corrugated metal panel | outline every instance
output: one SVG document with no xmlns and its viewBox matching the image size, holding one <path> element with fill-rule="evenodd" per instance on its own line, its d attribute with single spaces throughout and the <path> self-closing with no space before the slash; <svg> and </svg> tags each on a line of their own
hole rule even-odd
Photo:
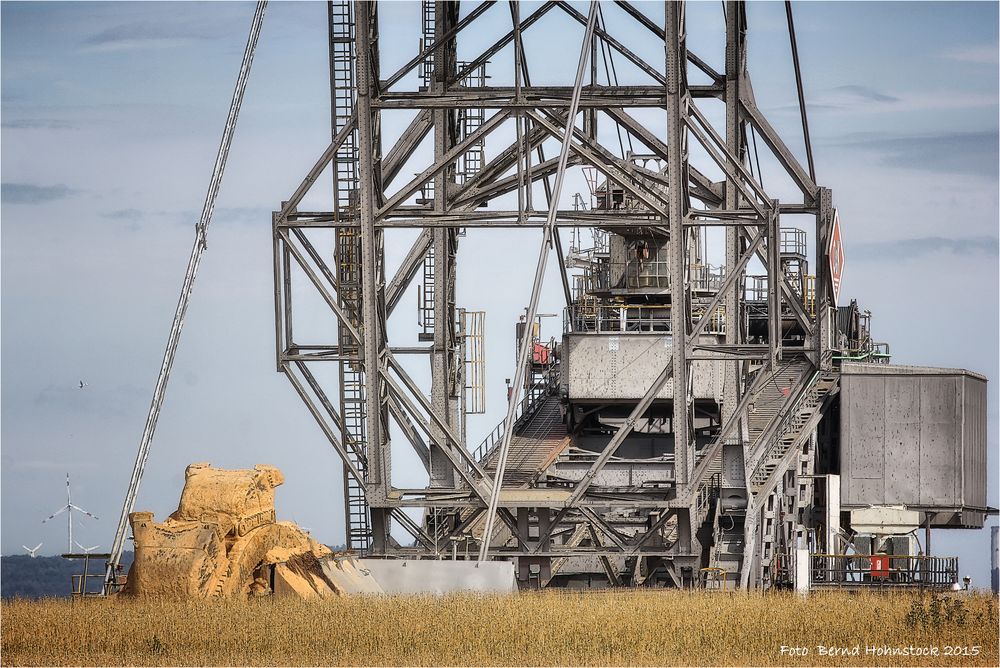
<svg viewBox="0 0 1000 668">
<path fill-rule="evenodd" d="M 963 430 L 965 443 L 963 468 L 964 478 L 964 493 L 969 505 L 986 506 L 987 438 L 986 428 L 987 398 L 987 390 L 986 383 L 978 378 L 966 376 L 963 380 L 964 396 Z"/>
</svg>

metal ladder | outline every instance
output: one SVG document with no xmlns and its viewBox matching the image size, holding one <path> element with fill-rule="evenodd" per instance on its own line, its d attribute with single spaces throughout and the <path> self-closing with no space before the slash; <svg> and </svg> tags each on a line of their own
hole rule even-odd
<svg viewBox="0 0 1000 668">
<path fill-rule="evenodd" d="M 461 309 L 459 330 L 464 338 L 464 357 L 465 371 L 464 378 L 465 404 L 464 410 L 466 414 L 486 414 L 485 320 L 486 312 Z"/>
<path fill-rule="evenodd" d="M 435 5 L 435 0 L 422 0 L 422 30 L 421 51 L 425 50 L 433 44 L 435 40 L 435 26 L 436 22 Z M 433 55 L 422 61 L 419 66 L 419 74 L 424 88 L 428 90 L 433 74 Z"/>
<path fill-rule="evenodd" d="M 329 4 L 329 24 L 333 118 L 333 134 L 337 134 L 350 120 L 354 113 L 356 91 L 354 74 L 355 60 L 355 25 L 352 1 L 336 0 Z M 367 482 L 367 450 L 365 376 L 359 360 L 339 362 L 340 406 L 343 440 L 346 444 L 351 462 Z M 340 304 L 356 327 L 360 324 L 361 296 L 360 236 L 353 227 L 337 227 L 335 238 L 335 253 Z M 338 219 L 356 205 L 359 183 L 357 130 L 349 134 L 334 156 L 334 193 L 335 215 Z M 372 539 L 370 516 L 364 488 L 344 466 L 345 513 L 347 522 L 347 548 L 363 554 L 370 548 Z M 344 327 L 338 330 L 339 355 L 357 357 L 361 348 Z"/>
<path fill-rule="evenodd" d="M 461 156 L 457 162 L 456 174 L 460 183 L 466 183 L 474 178 L 481 170 L 485 161 L 485 137 L 475 143 Z M 480 107 L 459 110 L 458 123 L 460 130 L 460 141 L 464 141 L 481 127 L 485 120 L 485 109 Z M 462 80 L 463 86 L 480 88 L 485 86 L 487 77 L 486 72 L 486 63 L 482 63 L 468 73 Z M 458 62 L 458 67 L 460 71 L 466 68 L 468 63 Z"/>
<path fill-rule="evenodd" d="M 435 315 L 435 279 L 436 267 L 434 246 L 430 245 L 427 250 L 423 263 L 423 272 L 421 285 L 418 294 L 418 326 L 422 329 L 418 333 L 418 341 L 434 341 Z"/>
</svg>

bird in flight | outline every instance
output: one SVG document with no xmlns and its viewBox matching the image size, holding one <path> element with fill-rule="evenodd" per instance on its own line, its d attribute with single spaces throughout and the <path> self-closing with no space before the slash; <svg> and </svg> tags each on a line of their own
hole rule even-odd
<svg viewBox="0 0 1000 668">
<path fill-rule="evenodd" d="M 36 558 L 38 550 L 42 547 L 42 543 L 39 543 L 36 547 L 32 548 L 28 548 L 27 546 L 22 545 L 23 549 L 27 551 L 31 558 Z"/>
<path fill-rule="evenodd" d="M 80 380 L 79 383 L 79 389 L 83 389 L 89 385 L 89 383 L 87 383 L 82 380 Z"/>
</svg>

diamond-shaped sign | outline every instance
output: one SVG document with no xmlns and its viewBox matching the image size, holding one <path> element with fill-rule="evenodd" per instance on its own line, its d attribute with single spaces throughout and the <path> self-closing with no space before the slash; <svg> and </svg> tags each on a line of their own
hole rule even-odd
<svg viewBox="0 0 1000 668">
<path fill-rule="evenodd" d="M 843 247 L 839 214 L 835 208 L 828 252 L 829 266 L 834 299 L 834 306 L 838 304 L 845 258 Z"/>
</svg>

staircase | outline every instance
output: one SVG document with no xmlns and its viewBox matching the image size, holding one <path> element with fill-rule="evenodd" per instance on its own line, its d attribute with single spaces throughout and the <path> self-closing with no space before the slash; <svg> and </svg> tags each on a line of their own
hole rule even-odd
<svg viewBox="0 0 1000 668">
<path fill-rule="evenodd" d="M 562 418 L 559 396 L 549 394 L 548 380 L 543 379 L 531 387 L 525 394 L 516 410 L 503 483 L 505 488 L 527 487 L 545 467 L 569 442 L 567 430 Z M 495 476 L 506 420 L 504 418 L 473 452 L 473 456 L 489 475 Z M 502 536 L 511 537 L 507 524 L 499 522 L 495 525 L 493 543 L 498 542 Z M 471 534 L 481 540 L 485 517 L 481 516 L 468 529 Z M 469 508 L 452 511 L 459 523 L 466 521 L 477 510 Z M 443 523 L 433 531 L 441 541 L 450 529 Z"/>
<path fill-rule="evenodd" d="M 503 486 L 516 487 L 526 486 L 565 444 L 568 434 L 562 418 L 559 398 L 555 396 L 546 396 L 528 420 L 514 429 L 509 448 Z M 499 448 L 495 448 L 487 456 L 485 460 L 480 462 L 488 473 L 494 476 L 499 458 Z"/>
<path fill-rule="evenodd" d="M 748 414 L 749 440 L 751 446 L 757 446 L 758 441 L 788 401 L 792 392 L 801 377 L 811 366 L 810 361 L 803 359 L 797 359 L 781 364 L 777 369 L 758 391 L 756 396 L 751 399 L 751 409 Z M 754 447 L 749 451 L 754 452 Z"/>
<path fill-rule="evenodd" d="M 745 451 L 749 461 L 771 461 L 768 457 L 791 445 L 765 448 L 765 441 L 772 433 L 781 433 L 781 422 L 795 404 L 796 397 L 800 396 L 804 376 L 812 369 L 811 362 L 802 358 L 795 358 L 782 363 L 763 381 L 749 401 L 747 416 L 748 444 Z M 736 588 L 739 584 L 745 549 L 745 527 L 747 519 L 746 504 L 734 499 L 720 499 L 715 509 L 713 525 L 713 546 L 710 551 L 709 567 L 723 569 L 725 575 L 724 580 L 720 577 L 717 581 L 719 587 Z M 721 476 L 723 451 L 719 450 L 708 466 L 702 487 L 715 476 Z M 732 444 L 742 444 L 738 438 L 731 438 L 726 441 Z M 816 412 L 811 410 L 807 413 L 810 418 Z M 800 424 L 805 425 L 808 419 Z"/>
<path fill-rule="evenodd" d="M 754 555 L 758 547 L 758 516 L 764 506 L 778 507 L 778 500 L 769 501 L 782 477 L 794 460 L 803 443 L 817 426 L 831 397 L 836 393 L 840 375 L 835 372 L 817 371 L 812 373 L 790 407 L 782 411 L 780 421 L 773 427 L 761 433 L 766 442 L 754 443 L 751 458 L 747 460 L 748 483 L 751 499 L 745 529 L 747 555 Z M 742 565 L 741 582 L 745 587 L 753 584 L 751 561 Z M 759 564 L 766 563 L 771 555 L 765 555 Z"/>
<path fill-rule="evenodd" d="M 772 475 L 777 470 L 787 454 L 801 442 L 815 427 L 821 416 L 821 410 L 827 398 L 838 383 L 838 374 L 831 372 L 817 372 L 793 410 L 789 411 L 776 432 L 776 437 L 767 445 L 767 449 L 763 452 L 749 477 L 750 487 L 755 494 L 760 493 Z"/>
<path fill-rule="evenodd" d="M 748 409 L 748 426 L 749 446 L 746 452 L 751 454 L 760 447 L 761 438 L 778 415 L 794 390 L 800 378 L 810 368 L 810 363 L 803 359 L 795 359 L 781 364 L 762 385 L 751 399 Z M 704 487 L 715 476 L 721 477 L 722 467 L 722 454 L 720 449 L 709 464 L 700 487 Z M 741 441 L 735 437 L 726 438 L 726 444 L 742 445 Z M 702 452 L 710 450 L 706 447 Z"/>
</svg>

